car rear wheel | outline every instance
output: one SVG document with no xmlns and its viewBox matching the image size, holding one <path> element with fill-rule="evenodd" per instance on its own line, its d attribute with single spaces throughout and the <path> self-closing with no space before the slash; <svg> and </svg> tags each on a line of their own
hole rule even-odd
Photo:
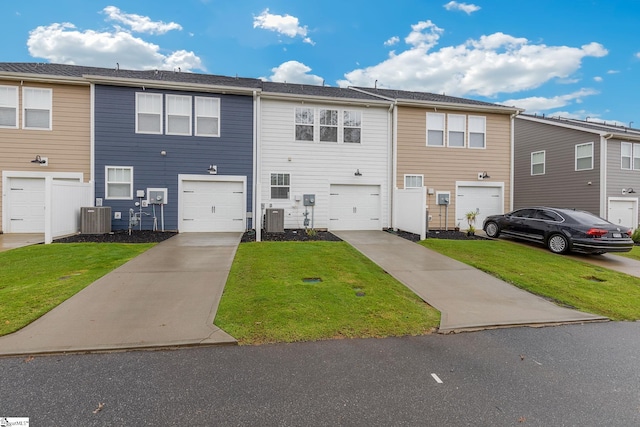
<svg viewBox="0 0 640 427">
<path fill-rule="evenodd" d="M 495 238 L 499 237 L 500 231 L 498 225 L 494 222 L 488 222 L 485 227 L 485 231 L 488 237 Z"/>
<path fill-rule="evenodd" d="M 547 242 L 548 249 L 552 252 L 558 254 L 562 254 L 567 252 L 569 248 L 569 244 L 568 240 L 564 235 L 560 234 L 555 234 L 550 236 Z"/>
</svg>

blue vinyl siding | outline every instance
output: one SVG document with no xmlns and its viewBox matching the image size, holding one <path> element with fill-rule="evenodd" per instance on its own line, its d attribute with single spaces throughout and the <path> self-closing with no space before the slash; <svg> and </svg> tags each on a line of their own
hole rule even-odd
<svg viewBox="0 0 640 427">
<path fill-rule="evenodd" d="M 190 95 L 193 102 L 195 96 L 215 97 L 220 98 L 220 137 L 211 137 L 135 134 L 135 94 L 142 91 L 142 87 L 124 87 L 96 85 L 95 90 L 95 182 L 96 198 L 103 198 L 103 206 L 112 206 L 112 212 L 122 212 L 122 220 L 112 220 L 113 230 L 128 228 L 129 208 L 136 210 L 136 190 L 145 190 L 149 188 L 168 188 L 168 204 L 164 206 L 164 230 L 178 230 L 178 174 L 206 175 L 210 164 L 218 165 L 218 175 L 235 175 L 247 177 L 247 211 L 252 212 L 253 187 L 253 101 L 251 96 L 246 96 L 174 91 L 165 91 L 147 88 L 146 92 L 153 93 Z M 134 168 L 133 200 L 107 200 L 105 196 L 105 165 L 114 166 L 130 166 Z M 152 216 L 143 216 L 143 229 L 151 229 L 153 225 Z M 156 207 L 159 228 L 161 227 L 159 207 Z M 143 210 L 151 214 L 151 206 Z M 163 127 L 166 128 L 163 110 Z M 163 96 L 163 105 L 166 110 L 166 103 Z M 166 157 L 160 154 L 166 150 Z M 195 120 L 195 108 L 192 120 Z"/>
</svg>

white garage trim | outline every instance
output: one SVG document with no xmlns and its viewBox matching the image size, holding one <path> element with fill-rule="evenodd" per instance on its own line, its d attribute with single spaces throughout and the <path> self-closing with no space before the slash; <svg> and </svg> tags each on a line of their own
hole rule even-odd
<svg viewBox="0 0 640 427">
<path fill-rule="evenodd" d="M 618 225 L 623 225 L 630 228 L 635 229 L 638 227 L 638 198 L 632 197 L 609 197 L 607 200 L 607 220 Z M 623 203 L 631 204 L 631 211 L 623 215 L 621 212 L 616 216 L 615 208 Z M 630 224 L 625 224 L 628 220 Z"/>
<path fill-rule="evenodd" d="M 91 202 L 90 197 L 90 189 L 88 193 L 89 184 L 79 186 L 77 191 L 83 191 L 78 200 L 75 200 L 73 205 L 65 205 L 68 209 L 58 212 L 53 208 L 53 181 L 66 181 L 83 184 L 83 173 L 79 172 L 43 172 L 21 171 L 3 171 L 2 176 L 2 229 L 8 233 L 12 232 L 10 213 L 12 210 L 10 194 L 11 189 L 10 186 L 13 179 L 41 179 L 43 183 L 42 203 L 37 205 L 42 208 L 42 221 L 44 227 L 38 226 L 38 228 L 33 230 L 23 229 L 19 232 L 26 233 L 32 232 L 45 234 L 45 243 L 50 243 L 57 234 L 54 226 L 56 221 L 55 215 L 75 215 L 75 204 L 89 205 Z M 74 212 L 67 212 L 70 208 Z M 79 217 L 79 208 L 77 214 Z"/>
<path fill-rule="evenodd" d="M 489 182 L 467 181 L 457 181 L 455 192 L 456 197 L 455 202 L 455 216 L 456 226 L 459 222 L 461 228 L 466 229 L 468 226 L 465 215 L 469 210 L 464 201 L 461 201 L 459 195 L 462 188 L 473 188 L 494 189 L 498 200 L 494 202 L 488 200 L 485 205 L 490 210 L 482 209 L 477 219 L 475 225 L 476 228 L 480 228 L 485 217 L 494 214 L 500 214 L 504 213 L 504 182 Z"/>
<path fill-rule="evenodd" d="M 381 190 L 382 186 L 377 184 L 330 184 L 329 203 L 329 230 L 378 230 L 382 229 L 381 222 L 382 208 L 381 203 L 382 197 Z"/>
<path fill-rule="evenodd" d="M 205 175 L 194 175 L 180 174 L 178 177 L 178 230 L 181 232 L 194 232 L 242 231 L 246 230 L 247 217 L 246 208 L 247 176 Z M 212 220 L 197 226 L 189 222 L 193 220 L 191 211 L 185 215 L 185 210 L 193 209 L 185 192 L 185 187 L 190 187 L 190 185 L 185 183 L 199 183 L 211 183 L 211 188 L 215 190 L 210 193 L 205 192 L 205 196 L 210 195 L 215 193 L 216 183 L 222 184 L 228 183 L 232 186 L 237 185 L 237 188 L 241 188 L 241 197 L 234 197 L 233 206 L 225 206 L 232 210 L 228 214 L 234 217 L 225 218 L 225 223 L 217 223 Z M 212 213 L 215 213 L 216 208 L 212 205 Z M 200 225 L 203 229 L 197 229 Z"/>
</svg>

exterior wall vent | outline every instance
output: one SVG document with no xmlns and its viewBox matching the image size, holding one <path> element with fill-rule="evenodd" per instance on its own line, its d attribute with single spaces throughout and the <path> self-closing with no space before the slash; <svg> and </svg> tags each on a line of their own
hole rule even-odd
<svg viewBox="0 0 640 427">
<path fill-rule="evenodd" d="M 276 209 L 270 208 L 266 210 L 265 219 L 265 231 L 268 233 L 284 233 L 284 209 Z"/>
<path fill-rule="evenodd" d="M 105 234 L 111 232 L 111 207 L 81 207 L 81 234 Z"/>
</svg>

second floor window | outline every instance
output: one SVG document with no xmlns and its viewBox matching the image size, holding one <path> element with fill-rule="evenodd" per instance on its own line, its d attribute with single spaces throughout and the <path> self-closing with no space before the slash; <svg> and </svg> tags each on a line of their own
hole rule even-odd
<svg viewBox="0 0 640 427">
<path fill-rule="evenodd" d="M 593 143 L 592 142 L 588 143 L 575 145 L 575 169 L 576 171 L 593 169 Z"/>
<path fill-rule="evenodd" d="M 145 93 L 136 93 L 136 133 L 162 134 L 162 113 L 163 107 L 161 94 Z"/>
<path fill-rule="evenodd" d="M 17 121 L 18 113 L 17 115 L 18 107 L 18 88 L 13 86 L 0 86 L 0 127 L 17 128 L 18 124 Z"/>
<path fill-rule="evenodd" d="M 541 175 L 545 174 L 545 151 L 535 152 L 531 153 L 531 175 Z"/>
<path fill-rule="evenodd" d="M 171 135 L 191 135 L 191 125 L 192 119 L 191 115 L 192 109 L 192 99 L 190 96 L 166 95 L 166 134 Z"/>
<path fill-rule="evenodd" d="M 31 88 L 23 87 L 23 128 L 28 129 L 51 130 L 52 100 L 52 89 Z"/>
</svg>

